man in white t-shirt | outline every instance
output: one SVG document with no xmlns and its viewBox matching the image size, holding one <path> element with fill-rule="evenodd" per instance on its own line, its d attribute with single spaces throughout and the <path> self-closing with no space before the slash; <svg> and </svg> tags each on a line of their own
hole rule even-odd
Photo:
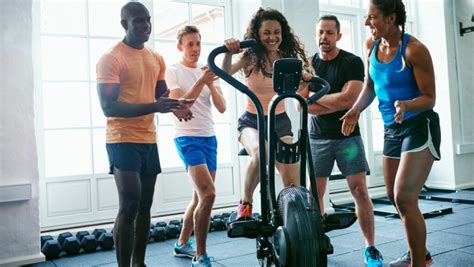
<svg viewBox="0 0 474 267">
<path fill-rule="evenodd" d="M 221 114 L 226 110 L 226 102 L 216 80 L 217 78 L 207 67 L 198 62 L 201 50 L 201 36 L 197 27 L 188 25 L 179 30 L 177 36 L 178 42 L 177 46 L 183 57 L 180 62 L 167 67 L 165 79 L 170 91 L 169 98 L 177 98 L 196 99 L 190 108 L 194 116 L 192 120 L 186 121 L 175 118 L 176 132 L 175 143 L 179 154 L 192 180 L 194 188 L 194 195 L 184 215 L 183 224 L 180 236 L 174 247 L 174 255 L 176 256 L 192 258 L 192 266 L 212 266 L 206 251 L 206 241 L 209 228 L 211 211 L 215 200 L 215 188 L 214 183 L 217 165 L 217 141 L 215 136 L 213 119 L 211 111 L 213 104 Z M 190 238 L 193 228 L 196 241 L 196 251 L 194 248 Z"/>
</svg>

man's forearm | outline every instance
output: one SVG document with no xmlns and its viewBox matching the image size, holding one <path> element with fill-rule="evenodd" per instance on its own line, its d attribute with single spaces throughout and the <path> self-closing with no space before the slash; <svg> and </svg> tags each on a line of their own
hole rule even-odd
<svg viewBox="0 0 474 267">
<path fill-rule="evenodd" d="M 137 117 L 150 114 L 157 111 L 156 103 L 138 104 L 132 104 L 124 102 L 114 101 L 110 101 L 104 108 L 104 115 L 107 117 L 125 117 L 123 118 Z"/>
<path fill-rule="evenodd" d="M 314 115 L 322 115 L 332 113 L 338 111 L 324 106 L 323 106 L 317 103 L 311 104 L 313 105 L 308 106 L 308 113 Z"/>
</svg>

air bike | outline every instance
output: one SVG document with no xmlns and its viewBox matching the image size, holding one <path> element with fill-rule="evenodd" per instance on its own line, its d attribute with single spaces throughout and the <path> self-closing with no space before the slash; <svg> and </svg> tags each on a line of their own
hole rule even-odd
<svg viewBox="0 0 474 267">
<path fill-rule="evenodd" d="M 270 103 L 268 115 L 268 147 L 269 160 L 266 162 L 264 127 L 264 114 L 262 106 L 256 95 L 246 86 L 218 67 L 214 62 L 217 55 L 229 51 L 224 45 L 211 51 L 208 58 L 209 69 L 232 86 L 249 97 L 256 107 L 259 137 L 259 151 L 260 163 L 259 167 L 261 200 L 261 218 L 251 220 L 233 220 L 231 215 L 227 228 L 228 236 L 232 238 L 239 237 L 256 238 L 257 244 L 257 257 L 261 266 L 327 266 L 327 254 L 332 252 L 332 246 L 329 239 L 324 233 L 331 230 L 349 227 L 356 219 L 354 213 L 350 212 L 335 214 L 325 217 L 324 222 L 319 207 L 314 171 L 312 164 L 307 125 L 307 105 L 315 102 L 330 90 L 329 84 L 321 78 L 313 77 L 310 83 L 310 90 L 314 93 L 307 101 L 296 93 L 302 76 L 302 64 L 300 60 L 289 58 L 275 61 L 273 68 L 273 86 L 277 94 Z M 297 99 L 301 107 L 298 140 L 292 144 L 288 144 L 280 140 L 276 134 L 274 120 L 277 104 L 287 98 Z M 283 189 L 276 199 L 275 188 L 275 160 L 285 164 L 300 162 L 300 186 L 291 185 Z M 306 164 L 308 160 L 310 176 L 311 192 L 306 189 Z M 256 44 L 255 40 L 251 39 L 240 42 L 240 48 L 247 48 Z"/>
</svg>

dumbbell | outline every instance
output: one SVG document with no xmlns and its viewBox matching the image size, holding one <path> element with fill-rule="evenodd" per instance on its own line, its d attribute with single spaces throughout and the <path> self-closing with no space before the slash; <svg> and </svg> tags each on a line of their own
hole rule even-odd
<svg viewBox="0 0 474 267">
<path fill-rule="evenodd" d="M 213 227 L 215 231 L 219 231 L 225 229 L 225 223 L 223 219 L 219 217 L 215 217 L 214 219 L 213 217 Z"/>
<path fill-rule="evenodd" d="M 211 232 L 214 231 L 214 224 L 212 218 L 210 219 L 209 230 L 207 231 Z"/>
<path fill-rule="evenodd" d="M 44 243 L 49 240 L 53 240 L 53 237 L 50 235 L 45 235 L 40 237 L 41 247 L 43 247 Z"/>
<path fill-rule="evenodd" d="M 70 255 L 74 255 L 79 253 L 81 248 L 81 244 L 78 239 L 69 232 L 62 232 L 58 237 L 58 241 L 61 247 L 66 253 Z"/>
<path fill-rule="evenodd" d="M 178 233 L 178 234 L 181 233 L 182 227 L 182 219 L 181 221 L 179 220 L 170 220 L 169 225 L 171 225 L 172 224 L 177 226 L 179 232 Z"/>
<path fill-rule="evenodd" d="M 221 217 L 225 227 L 227 230 L 227 226 L 229 218 L 231 215 L 231 213 L 222 213 Z"/>
<path fill-rule="evenodd" d="M 165 240 L 166 238 L 166 228 L 161 226 L 155 226 L 153 230 L 152 236 L 156 242 Z"/>
<path fill-rule="evenodd" d="M 180 231 L 177 225 L 173 224 L 169 224 L 166 228 L 166 232 L 165 230 L 166 236 L 168 238 L 175 238 L 179 235 Z"/>
<path fill-rule="evenodd" d="M 98 241 L 98 243 L 100 246 L 102 250 L 109 250 L 113 248 L 114 244 L 113 236 L 112 232 L 108 232 L 104 229 L 102 228 L 98 228 L 94 230 L 92 234 L 95 236 Z"/>
<path fill-rule="evenodd" d="M 51 259 L 59 257 L 61 250 L 61 249 L 60 245 L 58 241 L 53 239 L 53 237 L 49 235 L 45 235 L 47 236 L 41 236 L 40 241 L 41 239 L 41 249 L 42 253 L 46 256 L 47 259 Z"/>
<path fill-rule="evenodd" d="M 155 226 L 156 227 L 165 227 L 166 229 L 167 223 L 163 221 L 160 221 L 156 223 Z"/>
<path fill-rule="evenodd" d="M 98 245 L 98 242 L 96 237 L 94 236 L 96 235 L 91 234 L 87 231 L 80 231 L 76 233 L 77 240 L 78 239 L 79 240 L 84 251 L 88 252 L 92 252 L 96 250 Z"/>
</svg>

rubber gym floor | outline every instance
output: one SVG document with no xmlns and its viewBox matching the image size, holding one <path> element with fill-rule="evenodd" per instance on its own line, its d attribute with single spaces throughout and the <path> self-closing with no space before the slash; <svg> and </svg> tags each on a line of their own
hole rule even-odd
<svg viewBox="0 0 474 267">
<path fill-rule="evenodd" d="M 474 205 L 444 202 L 437 202 L 441 205 L 453 208 L 453 213 L 426 219 L 427 231 L 427 245 L 435 261 L 434 266 L 474 266 Z M 255 240 L 243 238 L 232 239 L 228 238 L 225 231 L 210 232 L 208 239 L 208 254 L 214 258 L 213 266 L 258 266 L 255 250 Z M 334 247 L 334 254 L 328 256 L 328 266 L 363 266 L 364 241 L 357 222 L 349 228 L 330 232 L 328 234 Z M 389 262 L 395 259 L 408 249 L 400 219 L 375 216 L 375 231 L 377 248 L 382 252 L 384 259 L 384 266 L 389 266 Z M 36 267 L 53 266 L 116 266 L 115 251 L 99 251 L 87 254 L 83 253 L 76 256 L 67 256 L 37 264 L 31 265 Z M 148 244 L 146 258 L 146 266 L 191 266 L 191 260 L 173 257 L 173 246 L 177 239 L 170 239 L 165 241 Z"/>
</svg>

